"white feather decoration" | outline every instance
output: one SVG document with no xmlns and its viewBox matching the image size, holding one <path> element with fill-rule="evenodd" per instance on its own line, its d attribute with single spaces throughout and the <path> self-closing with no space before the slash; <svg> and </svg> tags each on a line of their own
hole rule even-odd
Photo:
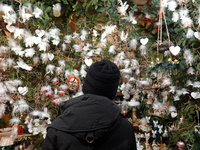
<svg viewBox="0 0 200 150">
<path fill-rule="evenodd" d="M 134 106 L 139 106 L 140 104 L 141 103 L 134 98 L 133 97 L 129 103 L 128 101 L 128 105 L 132 107 L 132 106 L 136 107 Z"/>
<path fill-rule="evenodd" d="M 63 71 L 61 67 L 56 67 L 55 69 L 56 75 L 60 75 L 62 72 Z"/>
<path fill-rule="evenodd" d="M 94 55 L 94 50 L 93 49 L 89 51 L 86 55 L 89 57 L 90 57 Z"/>
<path fill-rule="evenodd" d="M 6 89 L 10 92 L 12 93 L 17 92 L 17 88 L 11 84 L 7 82 L 5 82 L 6 86 Z"/>
<path fill-rule="evenodd" d="M 172 81 L 170 78 L 164 78 L 162 82 L 162 84 L 164 87 L 169 86 L 171 85 Z"/>
<path fill-rule="evenodd" d="M 22 113 L 28 110 L 29 108 L 29 106 L 24 99 L 20 99 L 18 102 L 19 107 L 18 105 L 19 108 L 18 108 L 21 113 Z"/>
<path fill-rule="evenodd" d="M 51 91 L 51 86 L 49 85 L 45 86 L 44 85 L 41 89 L 42 92 L 45 93 L 49 91 Z"/>
<path fill-rule="evenodd" d="M 0 69 L 4 71 L 6 71 L 8 66 L 7 65 L 6 61 L 4 59 L 0 64 Z"/>
<path fill-rule="evenodd" d="M 59 79 L 56 77 L 55 77 L 51 80 L 53 84 L 57 84 L 58 81 L 59 83 Z"/>
<path fill-rule="evenodd" d="M 18 125 L 20 122 L 20 118 L 16 117 L 13 117 L 13 118 L 9 120 L 9 123 L 12 125 Z"/>
<path fill-rule="evenodd" d="M 9 48 L 4 46 L 0 46 L 0 53 L 1 55 L 6 54 L 9 50 Z"/>
<path fill-rule="evenodd" d="M 130 64 L 130 60 L 126 59 L 123 61 L 123 63 L 126 69 L 127 68 L 128 68 Z"/>
<path fill-rule="evenodd" d="M 0 108 L 0 118 L 2 118 L 4 116 L 6 105 L 3 103 L 1 103 Z"/>
<path fill-rule="evenodd" d="M 138 67 L 135 71 L 135 74 L 138 75 L 140 74 L 140 69 Z"/>
<path fill-rule="evenodd" d="M 65 78 L 67 78 L 71 75 L 69 70 L 65 70 Z"/>
<path fill-rule="evenodd" d="M 125 69 L 121 69 L 121 73 L 124 74 L 131 74 L 132 72 L 131 68 L 127 68 Z"/>
<path fill-rule="evenodd" d="M 42 63 L 47 63 L 48 59 L 48 54 L 46 53 L 42 53 L 40 56 L 42 60 Z"/>
<path fill-rule="evenodd" d="M 186 64 L 192 66 L 192 65 L 195 60 L 193 56 L 194 55 L 190 55 L 188 56 L 187 56 L 186 60 Z"/>
<path fill-rule="evenodd" d="M 193 87 L 196 88 L 200 88 L 200 81 L 196 81 L 193 83 Z"/>
<path fill-rule="evenodd" d="M 79 33 L 77 33 L 76 30 L 73 34 L 73 37 L 72 38 L 76 40 L 77 39 L 79 38 Z"/>
<path fill-rule="evenodd" d="M 55 66 L 51 64 L 48 64 L 46 67 L 46 73 L 48 74 L 49 73 L 53 74 L 54 72 Z"/>
<path fill-rule="evenodd" d="M 68 88 L 67 84 L 61 84 L 59 87 L 60 90 L 64 91 Z"/>
<path fill-rule="evenodd" d="M 65 35 L 64 39 L 65 43 L 71 43 L 72 35 Z"/>
<path fill-rule="evenodd" d="M 145 45 L 141 45 L 139 48 L 140 50 L 140 54 L 143 56 L 147 54 L 146 51 L 146 46 Z"/>
<path fill-rule="evenodd" d="M 195 70 L 191 67 L 187 70 L 187 74 L 195 74 L 194 71 Z"/>
<path fill-rule="evenodd" d="M 66 51 L 68 47 L 67 46 L 64 42 L 61 46 L 62 47 L 62 51 Z"/>
<path fill-rule="evenodd" d="M 170 91 L 173 95 L 174 94 L 176 90 L 176 86 L 170 86 L 170 88 L 169 93 Z"/>
<path fill-rule="evenodd" d="M 188 30 L 186 34 L 186 38 L 192 38 L 194 34 L 194 31 L 190 28 L 188 28 Z"/>
<path fill-rule="evenodd" d="M 172 112 L 176 112 L 177 110 L 175 106 L 171 105 L 170 107 L 169 105 L 169 112 L 171 113 Z"/>
<path fill-rule="evenodd" d="M 193 86 L 193 84 L 191 80 L 187 80 L 186 85 L 187 86 Z"/>
<path fill-rule="evenodd" d="M 39 126 L 40 119 L 39 121 L 39 119 L 35 119 L 33 120 L 34 126 Z"/>
<path fill-rule="evenodd" d="M 189 93 L 186 88 L 182 88 L 181 91 L 183 95 L 188 94 L 189 94 Z"/>
<path fill-rule="evenodd" d="M 72 47 L 74 48 L 76 52 L 80 52 L 82 48 L 82 46 L 77 44 L 74 44 Z"/>
<path fill-rule="evenodd" d="M 40 61 L 39 57 L 37 56 L 33 57 L 33 59 L 34 65 L 38 65 Z"/>
<path fill-rule="evenodd" d="M 71 73 L 71 75 L 78 76 L 79 76 L 79 71 L 76 69 L 74 69 Z"/>
<path fill-rule="evenodd" d="M 103 51 L 102 48 L 98 47 L 100 48 L 98 48 L 93 52 L 98 55 Z"/>
<path fill-rule="evenodd" d="M 86 77 L 87 72 L 83 69 L 81 69 L 80 72 L 81 77 Z"/>
<path fill-rule="evenodd" d="M 39 134 L 39 130 L 38 127 L 34 127 L 32 128 L 33 134 L 34 135 L 35 135 Z"/>
<path fill-rule="evenodd" d="M 61 66 L 64 70 L 66 65 L 65 64 L 65 60 L 59 60 L 58 63 L 60 66 L 60 68 Z"/>
<path fill-rule="evenodd" d="M 131 65 L 132 69 L 135 69 L 139 67 L 139 63 L 136 59 L 132 59 L 131 61 Z"/>
<path fill-rule="evenodd" d="M 35 116 L 40 117 L 41 116 L 41 112 L 39 110 L 35 110 L 30 113 L 33 117 L 37 117 Z"/>
<path fill-rule="evenodd" d="M 129 43 L 129 46 L 135 50 L 136 50 L 137 44 L 138 44 L 136 39 L 131 39 Z"/>
<path fill-rule="evenodd" d="M 128 33 L 125 34 L 123 30 L 121 33 L 120 39 L 121 37 L 121 41 L 126 42 L 127 41 Z"/>
<path fill-rule="evenodd" d="M 113 54 L 114 56 L 115 52 L 115 45 L 111 45 L 108 51 L 110 53 L 108 54 Z"/>
<path fill-rule="evenodd" d="M 86 30 L 81 30 L 81 36 L 80 37 L 82 41 L 86 40 L 88 34 Z"/>
<path fill-rule="evenodd" d="M 129 82 L 130 84 L 134 84 L 136 81 L 137 80 L 133 77 L 130 77 Z"/>
<path fill-rule="evenodd" d="M 170 55 L 169 50 L 168 50 L 164 52 L 164 57 L 169 57 L 169 53 Z"/>
<path fill-rule="evenodd" d="M 191 51 L 189 49 L 185 49 L 184 53 L 183 54 L 183 55 L 186 60 L 187 56 L 188 56 L 192 55 Z"/>
<path fill-rule="evenodd" d="M 97 37 L 98 33 L 95 29 L 93 29 L 93 33 L 94 37 Z"/>
<path fill-rule="evenodd" d="M 25 62 L 21 59 L 15 63 L 17 63 L 17 66 L 14 66 L 14 68 L 20 68 L 24 69 L 28 71 L 31 71 L 32 70 L 32 66 L 27 65 L 29 64 L 23 63 Z"/>
<path fill-rule="evenodd" d="M 15 63 L 14 59 L 10 58 L 9 58 L 6 60 L 7 62 L 8 67 L 12 67 Z"/>
</svg>

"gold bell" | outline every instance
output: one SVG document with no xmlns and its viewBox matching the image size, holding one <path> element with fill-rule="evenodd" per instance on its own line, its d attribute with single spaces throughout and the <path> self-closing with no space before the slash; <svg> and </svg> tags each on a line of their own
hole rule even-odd
<svg viewBox="0 0 200 150">
<path fill-rule="evenodd" d="M 178 63 L 180 62 L 176 59 L 175 58 L 174 63 Z"/>
<path fill-rule="evenodd" d="M 169 58 L 168 61 L 171 62 L 172 60 L 173 59 Z"/>
</svg>

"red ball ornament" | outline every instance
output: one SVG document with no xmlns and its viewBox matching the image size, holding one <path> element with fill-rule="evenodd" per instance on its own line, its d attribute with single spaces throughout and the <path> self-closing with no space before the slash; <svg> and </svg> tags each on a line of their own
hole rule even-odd
<svg viewBox="0 0 200 150">
<path fill-rule="evenodd" d="M 145 18 L 145 20 L 147 23 L 152 21 L 151 20 L 150 18 L 149 18 Z"/>
</svg>

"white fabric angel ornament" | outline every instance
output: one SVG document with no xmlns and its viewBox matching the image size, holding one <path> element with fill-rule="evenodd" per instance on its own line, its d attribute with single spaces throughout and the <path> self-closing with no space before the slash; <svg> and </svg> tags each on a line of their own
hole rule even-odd
<svg viewBox="0 0 200 150">
<path fill-rule="evenodd" d="M 153 120 L 154 127 L 158 127 L 158 120 Z"/>
<path fill-rule="evenodd" d="M 159 130 L 158 131 L 159 134 L 162 134 L 163 130 L 162 132 L 163 125 L 158 125 Z"/>
<path fill-rule="evenodd" d="M 152 138 L 156 138 L 156 135 L 157 131 L 156 130 L 152 130 Z"/>
<path fill-rule="evenodd" d="M 137 150 L 143 150 L 144 146 L 143 145 L 142 146 L 140 142 L 141 138 L 141 135 L 140 134 L 136 134 L 135 137 L 136 138 Z"/>
<path fill-rule="evenodd" d="M 150 120 L 151 116 L 145 116 L 147 123 L 150 123 Z"/>
<path fill-rule="evenodd" d="M 150 136 L 150 133 L 145 133 L 146 142 L 147 144 Z"/>
</svg>

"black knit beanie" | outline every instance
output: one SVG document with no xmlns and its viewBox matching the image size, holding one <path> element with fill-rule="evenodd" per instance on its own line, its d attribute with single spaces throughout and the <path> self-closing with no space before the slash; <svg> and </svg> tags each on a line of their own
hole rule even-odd
<svg viewBox="0 0 200 150">
<path fill-rule="evenodd" d="M 120 76 L 120 72 L 118 68 L 114 63 L 109 60 L 103 59 L 105 60 L 98 61 L 91 65 L 87 73 L 83 86 L 82 90 L 84 94 L 92 94 L 99 95 L 107 97 L 112 100 L 115 98 L 117 92 Z"/>
</svg>

